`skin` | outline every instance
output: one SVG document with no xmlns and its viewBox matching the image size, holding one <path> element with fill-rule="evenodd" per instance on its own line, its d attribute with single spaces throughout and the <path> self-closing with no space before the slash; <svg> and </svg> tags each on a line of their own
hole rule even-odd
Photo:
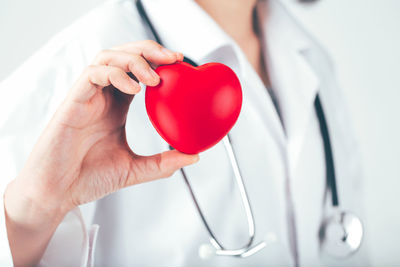
<svg viewBox="0 0 400 267">
<path fill-rule="evenodd" d="M 173 150 L 150 156 L 136 155 L 126 142 L 125 124 L 129 106 L 135 94 L 139 93 L 140 87 L 137 81 L 153 86 L 159 84 L 159 78 L 150 65 L 170 64 L 183 59 L 183 55 L 163 48 L 153 41 L 140 41 L 124 45 L 100 52 L 92 64 L 86 68 L 72 88 L 64 101 L 59 107 L 37 142 L 19 175 L 8 185 L 4 195 L 5 212 L 8 237 L 15 266 L 35 266 L 40 260 L 55 230 L 69 211 L 82 204 L 94 201 L 125 187 L 171 176 L 176 170 L 199 161 L 198 155 L 187 155 Z M 257 72 L 263 80 L 267 81 L 264 67 L 260 60 L 261 56 L 260 42 L 254 29 L 252 14 L 256 0 L 198 0 L 199 5 L 205 9 L 221 26 L 229 34 L 236 40 Z M 130 78 L 126 72 L 132 72 L 134 79 Z"/>
<path fill-rule="evenodd" d="M 269 87 L 270 83 L 266 68 L 263 61 L 261 42 L 257 27 L 254 23 L 254 12 L 253 12 L 258 0 L 195 0 L 219 25 L 226 33 L 232 37 L 242 50 L 250 63 L 263 81 L 265 85 Z"/>
<path fill-rule="evenodd" d="M 31 266 L 38 263 L 53 233 L 68 211 L 82 204 L 96 200 L 125 187 L 169 176 L 175 171 L 198 160 L 198 155 L 187 155 L 174 150 L 151 156 L 142 156 L 135 154 L 127 144 L 125 133 L 125 126 L 128 108 L 133 98 L 140 90 L 139 84 L 126 73 L 131 72 L 137 79 L 147 85 L 155 85 L 159 83 L 159 78 L 151 68 L 148 62 L 156 65 L 173 63 L 184 58 L 181 54 L 172 52 L 163 48 L 153 41 L 141 41 L 100 52 L 91 66 L 87 67 L 73 87 L 40 137 L 18 177 L 8 185 L 4 197 L 8 237 L 15 266 Z"/>
</svg>

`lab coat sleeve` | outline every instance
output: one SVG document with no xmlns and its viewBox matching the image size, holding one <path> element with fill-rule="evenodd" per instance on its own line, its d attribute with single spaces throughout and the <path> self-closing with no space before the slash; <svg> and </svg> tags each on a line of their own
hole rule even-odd
<svg viewBox="0 0 400 267">
<path fill-rule="evenodd" d="M 118 0 L 108 2 L 95 9 L 58 34 L 46 45 L 29 59 L 18 69 L 0 84 L 1 97 L 0 102 L 0 167 L 1 171 L 0 188 L 2 196 L 8 183 L 17 176 L 39 136 L 75 81 L 99 51 L 129 42 L 140 40 L 148 38 L 141 24 L 133 1 Z M 78 207 L 67 215 L 57 229 L 53 236 L 41 261 L 40 266 L 93 266 L 94 247 L 99 226 L 90 224 L 92 219 L 83 216 Z M 0 266 L 12 266 L 12 258 L 10 252 L 6 230 L 3 197 L 0 197 Z"/>
<path fill-rule="evenodd" d="M 63 41 L 66 36 L 60 36 L 31 58 L 8 78 L 0 84 L 0 91 L 2 96 L 0 100 L 0 156 L 1 168 L 0 189 L 3 196 L 8 183 L 15 178 L 23 166 L 33 146 L 71 85 L 82 69 L 84 61 L 81 56 L 76 53 L 80 51 L 78 42 L 70 41 L 66 46 Z M 86 228 L 80 211 L 77 207 L 67 215 L 57 229 L 41 261 L 40 266 L 87 266 L 90 245 L 89 232 Z M 1 196 L 0 209 L 0 266 L 12 266 L 12 260 L 7 236 L 3 198 Z M 72 63 L 70 56 L 74 61 L 74 68 L 70 67 Z"/>
</svg>

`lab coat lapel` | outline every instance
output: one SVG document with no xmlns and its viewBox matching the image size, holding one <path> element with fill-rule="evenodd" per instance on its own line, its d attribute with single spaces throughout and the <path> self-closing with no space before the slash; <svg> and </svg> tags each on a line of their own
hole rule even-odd
<svg viewBox="0 0 400 267">
<path fill-rule="evenodd" d="M 352 202 L 352 198 L 347 198 L 347 196 L 352 196 L 355 192 L 359 190 L 359 181 L 361 177 L 360 172 L 361 169 L 357 152 L 356 140 L 348 133 L 355 132 L 351 127 L 351 123 L 348 117 L 349 112 L 346 107 L 345 100 L 339 93 L 339 89 L 332 74 L 333 72 L 332 67 L 324 57 L 318 49 L 311 49 L 304 52 L 304 59 L 320 78 L 321 88 L 319 95 L 326 119 L 329 131 L 333 154 L 338 194 L 340 197 L 340 203 L 342 208 L 347 208 L 350 210 L 358 209 L 358 206 L 348 208 L 348 204 Z M 345 184 L 349 184 L 349 180 L 355 183 L 350 186 L 342 186 Z M 353 177 L 354 173 L 357 173 L 357 178 Z M 330 204 L 330 200 L 328 200 L 328 207 Z"/>
<path fill-rule="evenodd" d="M 300 49 L 296 49 L 292 56 L 292 69 L 288 70 L 288 74 L 292 79 L 288 77 L 284 78 L 283 86 L 279 88 L 280 92 L 280 99 L 284 99 L 282 106 L 282 114 L 288 139 L 289 163 L 295 166 L 299 159 L 299 156 L 303 145 L 306 132 L 315 111 L 314 108 L 314 102 L 319 86 L 319 79 L 304 59 L 303 54 L 304 50 Z"/>
<path fill-rule="evenodd" d="M 277 112 L 272 101 L 272 100 L 262 82 L 255 72 L 247 71 L 251 69 L 250 66 L 247 68 L 243 68 L 240 77 L 242 79 L 241 83 L 243 87 L 243 102 L 242 113 L 251 113 L 259 117 L 260 121 L 262 121 L 262 125 L 273 137 L 281 146 L 284 146 L 285 140 L 284 132 Z M 239 51 L 237 54 L 241 66 L 248 65 L 247 58 Z M 238 127 L 242 124 L 239 116 Z"/>
<path fill-rule="evenodd" d="M 281 7 L 282 4 L 277 1 L 269 1 L 269 6 L 264 2 L 263 17 L 264 51 L 267 51 L 266 56 L 266 64 L 271 80 L 272 88 L 277 98 L 279 107 L 283 122 L 287 139 L 287 144 L 289 163 L 291 167 L 295 166 L 299 156 L 309 122 L 314 111 L 313 104 L 319 85 L 319 79 L 304 57 L 305 52 L 309 49 L 308 45 L 308 41 L 298 27 L 288 16 L 286 9 Z"/>
<path fill-rule="evenodd" d="M 338 194 L 341 209 L 355 214 L 360 218 L 362 222 L 366 221 L 363 202 L 364 198 L 363 180 L 364 176 L 359 148 L 348 107 L 343 93 L 340 87 L 337 83 L 332 64 L 324 51 L 319 47 L 314 44 L 313 49 L 310 49 L 304 53 L 304 58 L 320 79 L 320 90 L 319 95 L 326 119 L 332 147 L 335 169 Z M 349 266 L 368 266 L 368 246 L 362 245 L 359 251 L 344 263 Z M 325 208 L 325 217 L 333 213 L 330 195 L 326 199 Z M 334 259 L 330 258 L 324 258 L 324 264 L 331 266 L 335 266 L 342 263 Z"/>
</svg>

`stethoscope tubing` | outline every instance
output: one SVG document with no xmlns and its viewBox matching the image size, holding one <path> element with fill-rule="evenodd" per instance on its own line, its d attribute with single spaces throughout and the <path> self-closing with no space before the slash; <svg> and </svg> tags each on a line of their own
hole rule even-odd
<svg viewBox="0 0 400 267">
<path fill-rule="evenodd" d="M 326 166 L 326 174 L 327 188 L 331 191 L 332 205 L 335 206 L 339 206 L 339 202 L 336 181 L 336 176 L 332 148 L 331 141 L 325 115 L 322 106 L 319 94 L 317 94 L 314 103 L 314 107 L 316 112 L 323 141 L 325 158 Z M 136 4 L 140 15 L 145 22 L 145 23 L 149 28 L 156 42 L 162 45 L 164 44 L 161 39 L 150 20 L 145 10 L 141 0 L 137 0 Z M 195 62 L 185 56 L 183 61 L 184 61 L 194 66 L 198 66 Z"/>
<path fill-rule="evenodd" d="M 267 242 L 263 241 L 252 247 L 255 239 L 255 222 L 250 202 L 235 154 L 229 134 L 223 138 L 223 143 L 227 152 L 231 166 L 233 170 L 235 178 L 240 194 L 245 211 L 248 225 L 249 238 L 247 242 L 242 248 L 236 249 L 226 249 L 218 239 L 209 224 L 199 204 L 184 168 L 180 170 L 196 208 L 205 228 L 209 235 L 210 243 L 214 246 L 216 255 L 226 256 L 247 257 L 254 254 L 266 246 Z M 339 201 L 337 189 L 335 168 L 331 140 L 326 119 L 319 94 L 317 94 L 314 102 L 314 106 L 318 120 L 324 148 L 324 154 L 326 166 L 326 188 L 331 194 L 332 206 L 336 211 L 339 206 Z M 164 44 L 161 39 L 150 20 L 143 6 L 141 0 L 137 0 L 136 3 L 138 11 L 142 19 L 151 31 L 155 41 L 162 45 Z M 361 243 L 363 227 L 358 217 L 350 213 L 341 212 L 342 218 L 346 216 L 352 219 L 355 224 L 360 225 L 361 235 L 359 239 Z M 343 230 L 343 244 L 347 243 L 348 231 L 342 219 L 339 223 Z M 195 62 L 185 56 L 183 61 L 196 67 L 198 66 Z M 320 228 L 325 231 L 326 222 Z M 359 245 L 350 252 L 358 250 Z M 333 219 L 329 222 L 336 223 Z"/>
</svg>

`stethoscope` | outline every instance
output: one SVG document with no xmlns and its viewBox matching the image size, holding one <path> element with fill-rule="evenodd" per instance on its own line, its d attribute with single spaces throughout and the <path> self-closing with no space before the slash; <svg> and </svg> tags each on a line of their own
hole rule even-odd
<svg viewBox="0 0 400 267">
<path fill-rule="evenodd" d="M 326 175 L 327 189 L 331 194 L 332 205 L 334 210 L 333 214 L 327 217 L 322 221 L 319 232 L 320 249 L 330 255 L 339 258 L 345 258 L 355 253 L 360 247 L 363 235 L 363 227 L 360 219 L 352 213 L 340 209 L 337 188 L 333 156 L 329 133 L 325 117 L 319 96 L 317 94 L 314 104 L 315 110 L 318 118 L 320 130 L 323 140 L 324 150 L 326 165 Z M 201 246 L 199 251 L 201 255 L 210 254 L 208 255 L 231 256 L 244 258 L 254 254 L 264 248 L 268 244 L 268 240 L 255 244 L 255 222 L 251 206 L 238 163 L 237 162 L 230 138 L 229 134 L 222 139 L 228 156 L 240 194 L 245 211 L 248 225 L 248 241 L 241 248 L 231 249 L 225 248 L 218 239 L 208 223 L 196 197 L 191 185 L 183 168 L 180 170 L 199 215 L 209 235 L 211 246 Z M 141 0 L 137 0 L 136 5 L 139 13 L 143 21 L 151 31 L 155 41 L 162 45 L 162 41 L 147 15 Z M 185 56 L 184 61 L 194 66 L 199 66 L 194 62 Z"/>
</svg>

